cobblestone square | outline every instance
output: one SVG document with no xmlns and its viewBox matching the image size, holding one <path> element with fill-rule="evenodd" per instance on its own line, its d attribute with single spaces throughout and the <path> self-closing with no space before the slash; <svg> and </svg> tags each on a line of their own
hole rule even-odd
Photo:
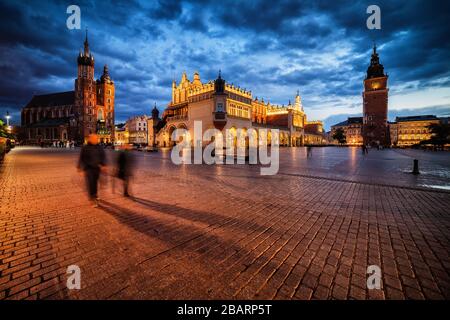
<svg viewBox="0 0 450 320">
<path fill-rule="evenodd" d="M 280 148 L 280 170 L 276 176 L 261 176 L 257 165 L 173 165 L 167 149 L 156 153 L 135 152 L 136 166 L 131 188 L 132 198 L 121 197 L 119 182 L 113 192 L 113 178 L 106 175 L 102 179 L 100 207 L 93 208 L 86 196 L 84 178 L 75 170 L 79 150 L 49 148 L 17 147 L 8 154 L 0 168 L 0 299 L 450 299 L 450 154 L 409 150 L 371 150 L 366 157 L 356 148 L 314 148 L 312 158 L 307 158 L 305 148 Z M 367 290 L 367 268 L 370 264 L 380 266 L 382 274 L 382 289 Z M 81 290 L 67 290 L 67 266 L 76 264 L 81 268 Z M 421 174 L 417 176 L 410 174 L 413 159 L 419 159 Z M 115 151 L 107 151 L 109 162 L 113 161 Z"/>
</svg>

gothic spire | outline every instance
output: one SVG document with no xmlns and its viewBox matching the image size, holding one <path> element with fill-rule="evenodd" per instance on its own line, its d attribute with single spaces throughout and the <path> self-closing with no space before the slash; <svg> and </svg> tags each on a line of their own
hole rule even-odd
<svg viewBox="0 0 450 320">
<path fill-rule="evenodd" d="M 217 93 L 224 93 L 225 91 L 225 80 L 221 78 L 221 70 L 219 70 L 218 78 L 214 81 L 214 86 L 216 94 Z"/>
<path fill-rule="evenodd" d="M 94 58 L 92 54 L 90 53 L 88 39 L 88 32 L 86 27 L 86 32 L 84 44 L 84 52 L 82 53 L 80 49 L 80 53 L 78 57 L 78 64 L 81 65 L 86 65 L 93 66 L 94 64 Z"/>
<path fill-rule="evenodd" d="M 159 115 L 159 111 L 156 105 L 156 101 L 154 104 L 154 108 L 152 110 L 152 117 L 154 120 L 158 119 Z"/>
<path fill-rule="evenodd" d="M 371 64 L 379 64 L 379 56 L 376 50 L 376 44 L 374 41 L 373 52 L 371 58 Z"/>
<path fill-rule="evenodd" d="M 299 93 L 299 90 L 297 90 L 297 93 L 295 97 L 294 107 L 298 109 L 302 109 L 302 105 L 301 100 Z"/>
<path fill-rule="evenodd" d="M 89 54 L 89 50 L 88 35 L 88 30 L 86 27 L 86 32 L 84 44 L 84 52 L 85 56 L 88 56 Z"/>
<path fill-rule="evenodd" d="M 371 57 L 370 64 L 367 70 L 367 79 L 370 78 L 383 77 L 385 76 L 384 72 L 384 68 L 382 64 L 381 65 L 379 59 L 379 55 L 377 52 L 376 44 L 374 43 L 373 47 L 373 51 Z"/>
</svg>

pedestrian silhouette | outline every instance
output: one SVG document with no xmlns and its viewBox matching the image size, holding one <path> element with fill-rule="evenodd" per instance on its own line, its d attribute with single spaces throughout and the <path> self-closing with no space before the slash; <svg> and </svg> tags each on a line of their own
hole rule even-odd
<svg viewBox="0 0 450 320">
<path fill-rule="evenodd" d="M 120 149 L 117 159 L 116 177 L 123 181 L 123 194 L 125 197 L 129 197 L 129 185 L 130 177 L 132 176 L 133 166 L 134 159 L 130 151 L 131 147 L 129 145 L 125 145 Z"/>
<path fill-rule="evenodd" d="M 95 134 L 89 134 L 87 144 L 82 147 L 81 150 L 78 165 L 78 171 L 84 171 L 88 192 L 89 197 L 90 201 L 94 204 L 94 208 L 98 206 L 98 182 L 102 168 L 106 167 L 105 154 L 103 149 L 98 144 L 98 136 Z"/>
<path fill-rule="evenodd" d="M 312 157 L 312 147 L 308 145 L 307 148 L 307 157 Z"/>
</svg>

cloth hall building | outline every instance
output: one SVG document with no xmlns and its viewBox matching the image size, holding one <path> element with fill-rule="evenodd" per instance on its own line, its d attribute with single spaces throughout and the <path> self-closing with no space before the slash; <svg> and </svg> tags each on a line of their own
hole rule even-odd
<svg viewBox="0 0 450 320">
<path fill-rule="evenodd" d="M 203 83 L 200 79 L 200 75 L 196 71 L 191 82 L 184 72 L 179 83 L 172 82 L 172 99 L 160 118 L 156 106 L 152 112 L 152 116 L 148 121 L 148 143 L 161 147 L 174 145 L 171 139 L 172 132 L 177 128 L 188 129 L 191 139 L 194 133 L 194 121 L 202 121 L 202 131 L 213 128 L 224 130 L 229 129 L 231 134 L 236 138 L 238 128 L 245 132 L 251 128 L 256 129 L 256 135 L 260 129 L 267 129 L 267 138 L 269 143 L 271 139 L 271 130 L 279 129 L 279 143 L 283 146 L 301 146 L 307 144 L 325 144 L 325 139 L 322 122 L 318 121 L 309 122 L 303 108 L 300 96 L 298 92 L 294 99 L 294 103 L 289 102 L 286 106 L 275 105 L 253 96 L 251 92 L 228 83 L 222 78 L 220 72 L 216 80 Z"/>
</svg>

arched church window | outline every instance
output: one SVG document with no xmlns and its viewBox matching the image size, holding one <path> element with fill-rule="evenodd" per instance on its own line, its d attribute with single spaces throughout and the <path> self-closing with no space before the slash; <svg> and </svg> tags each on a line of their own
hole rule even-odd
<svg viewBox="0 0 450 320">
<path fill-rule="evenodd" d="M 104 120 L 104 116 L 103 111 L 102 109 L 98 109 L 97 118 L 97 120 L 101 121 Z"/>
</svg>

